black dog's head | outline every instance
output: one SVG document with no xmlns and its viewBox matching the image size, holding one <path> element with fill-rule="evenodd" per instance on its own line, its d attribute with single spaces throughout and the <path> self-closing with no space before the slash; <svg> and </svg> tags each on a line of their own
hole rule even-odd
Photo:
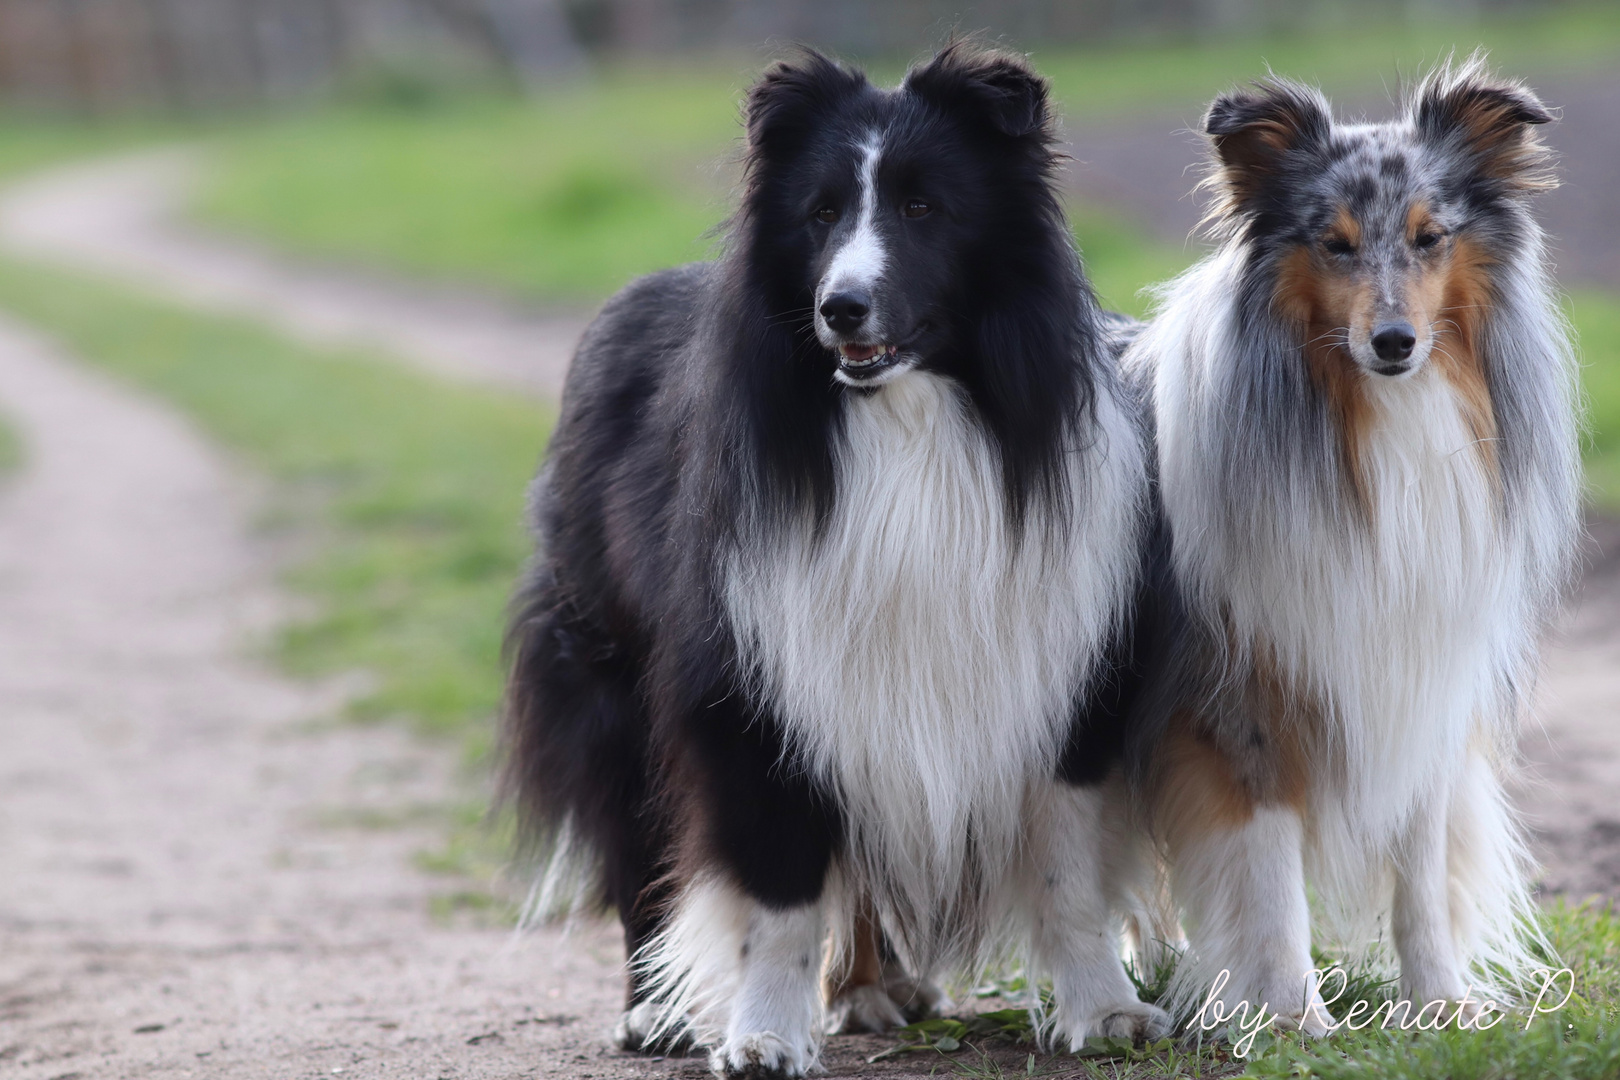
<svg viewBox="0 0 1620 1080">
<path fill-rule="evenodd" d="M 1064 458 L 1074 447 L 1074 426 L 1093 402 L 1101 352 L 1096 308 L 1053 185 L 1058 158 L 1046 84 L 1019 58 L 957 42 L 910 71 L 897 90 L 879 90 L 857 72 L 809 50 L 768 70 L 747 96 L 747 187 L 731 229 L 725 278 L 709 321 L 718 334 L 710 352 L 720 377 L 706 381 L 703 392 L 729 397 L 751 453 L 790 507 L 810 498 L 821 514 L 831 506 L 834 433 L 847 395 L 882 393 L 884 386 L 919 369 L 950 378 L 959 387 L 999 453 L 1014 520 L 1036 499 L 1060 515 L 1067 504 Z"/>
<path fill-rule="evenodd" d="M 1077 266 L 1050 183 L 1055 156 L 1046 84 L 1018 57 L 955 44 L 913 70 L 895 91 L 877 90 L 862 75 L 812 51 L 772 67 L 748 95 L 749 181 L 745 205 L 752 266 L 770 278 L 772 298 L 818 341 L 817 359 L 832 377 L 849 386 L 876 387 L 919 365 L 959 369 L 989 342 L 980 341 L 983 322 L 1004 317 L 1032 298 L 1017 293 L 1033 288 L 1038 303 L 1077 280 Z"/>
</svg>

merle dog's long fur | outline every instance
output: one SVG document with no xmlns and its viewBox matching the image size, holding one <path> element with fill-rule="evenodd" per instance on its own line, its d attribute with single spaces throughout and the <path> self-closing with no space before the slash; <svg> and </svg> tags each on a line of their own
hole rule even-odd
<svg viewBox="0 0 1620 1080">
<path fill-rule="evenodd" d="M 997 510 L 1034 566 L 1060 547 L 1088 498 L 1118 501 L 1122 550 L 1097 555 L 1125 567 L 1095 614 L 1107 629 L 1085 655 L 1054 658 L 1073 694 L 1055 747 L 1031 767 L 1074 784 L 1098 783 L 1122 751 L 1122 715 L 1139 678 L 1130 614 L 1147 524 L 1141 421 L 1116 377 L 1111 353 L 1130 331 L 1097 310 L 1052 187 L 1055 155 L 1043 84 L 1018 60 L 957 45 L 912 71 L 899 91 L 877 90 L 860 74 L 812 52 L 771 68 L 748 94 L 746 183 L 720 259 L 643 277 L 611 300 L 580 342 L 532 509 L 539 550 L 518 597 L 509 637 L 511 668 L 504 732 L 506 780 L 528 834 L 557 861 L 580 857 L 594 900 L 618 909 L 632 955 L 645 950 L 693 882 L 717 876 L 768 911 L 816 902 L 856 831 L 845 792 L 811 762 L 784 717 L 781 693 L 740 654 L 727 568 L 756 557 L 769 567 L 773 541 L 804 524 L 812 537 L 832 528 L 840 505 L 839 456 L 854 403 L 897 391 L 835 380 L 839 355 L 816 338 L 815 294 L 831 240 L 813 215 L 822 203 L 848 204 L 862 132 L 883 133 L 883 180 L 940 205 L 926 231 L 896 229 L 885 241 L 921 329 L 908 343 L 918 375 L 943 379 L 999 461 Z M 1076 460 L 1118 463 L 1120 492 L 1091 490 Z M 642 965 L 630 977 L 631 1007 L 657 988 L 659 972 Z M 952 754 L 945 746 L 918 746 L 917 754 Z M 1099 411 L 1117 431 L 1101 433 Z"/>
<path fill-rule="evenodd" d="M 1477 992 L 1508 994 L 1537 963 L 1523 835 L 1506 795 L 1542 636 L 1568 578 L 1580 526 L 1576 370 L 1532 198 L 1552 183 L 1548 150 L 1536 131 L 1554 117 L 1527 86 L 1492 75 L 1481 57 L 1441 66 L 1411 89 L 1394 121 L 1340 122 L 1320 92 L 1277 78 L 1216 99 L 1204 120 L 1213 153 L 1215 253 L 1164 289 L 1159 310 L 1124 362 L 1152 380 L 1163 503 L 1186 615 L 1134 735 L 1132 756 L 1171 860 L 1171 879 L 1192 939 L 1174 989 L 1193 1003 L 1220 977 L 1226 1006 L 1250 999 L 1317 1033 L 1330 1021 L 1311 980 L 1311 913 L 1335 945 L 1363 950 L 1382 939 L 1399 955 L 1403 995 L 1419 1003 Z"/>
</svg>

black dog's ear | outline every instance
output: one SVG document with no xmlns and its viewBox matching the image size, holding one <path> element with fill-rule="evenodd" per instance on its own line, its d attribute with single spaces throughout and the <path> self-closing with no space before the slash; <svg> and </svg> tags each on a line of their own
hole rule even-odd
<svg viewBox="0 0 1620 1080">
<path fill-rule="evenodd" d="M 1022 57 L 1006 52 L 982 49 L 961 41 L 945 46 L 933 59 L 909 72 L 904 87 L 955 114 L 979 115 L 996 131 L 1006 136 L 1019 137 L 1049 133 L 1048 85 Z"/>
<path fill-rule="evenodd" d="M 1332 126 L 1328 105 L 1319 92 L 1284 79 L 1269 79 L 1254 85 L 1253 91 L 1241 91 L 1217 97 L 1204 117 L 1203 128 L 1211 141 L 1218 164 L 1217 179 L 1239 205 L 1254 196 L 1291 156 L 1326 143 Z"/>
<path fill-rule="evenodd" d="M 831 58 L 813 49 L 803 48 L 794 58 L 778 61 L 770 66 L 748 92 L 744 112 L 749 145 L 752 150 L 773 149 L 806 134 L 815 116 L 825 117 L 827 107 L 867 86 L 863 73 L 846 68 Z"/>
<path fill-rule="evenodd" d="M 1423 140 L 1457 157 L 1456 164 L 1479 175 L 1506 182 L 1511 188 L 1522 190 L 1544 189 L 1557 184 L 1548 167 L 1551 155 L 1533 128 L 1556 119 L 1531 90 L 1519 83 L 1494 79 L 1486 69 L 1484 54 L 1478 53 L 1455 68 L 1448 64 L 1434 71 L 1420 84 L 1408 109 L 1411 121 Z"/>
</svg>

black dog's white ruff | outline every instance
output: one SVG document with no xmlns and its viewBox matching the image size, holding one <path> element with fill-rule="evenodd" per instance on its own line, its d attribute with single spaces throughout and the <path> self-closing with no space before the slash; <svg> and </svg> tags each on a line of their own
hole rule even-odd
<svg viewBox="0 0 1620 1080">
<path fill-rule="evenodd" d="M 617 907 L 634 960 L 620 1044 L 651 1048 L 686 1028 L 711 1045 L 716 1070 L 731 1075 L 801 1076 L 816 1060 L 824 1014 L 819 978 L 826 938 L 845 939 L 852 911 L 873 910 L 895 956 L 921 976 L 1010 944 L 1055 981 L 1051 1035 L 1072 1045 L 1093 1034 L 1158 1037 L 1168 1017 L 1138 999 L 1118 957 L 1117 908 L 1140 867 L 1122 810 L 1123 711 L 1139 680 L 1133 634 L 1149 531 L 1144 424 L 1118 381 L 1110 344 L 1121 327 L 1097 310 L 1052 187 L 1055 153 L 1045 85 L 1021 59 L 952 45 L 889 92 L 812 51 L 770 69 L 748 95 L 746 185 L 722 260 L 645 277 L 614 298 L 586 334 L 568 379 L 561 418 L 533 497 L 541 548 L 518 602 L 505 740 L 510 782 L 528 827 L 551 852 L 539 906 L 554 908 L 578 872 L 591 899 Z"/>
<path fill-rule="evenodd" d="M 1191 944 L 1177 979 L 1183 995 L 1196 996 L 1226 969 L 1225 1006 L 1248 999 L 1315 1033 L 1330 1021 L 1306 972 L 1313 968 L 1307 879 L 1340 945 L 1390 940 L 1399 958 L 1402 996 L 1416 1003 L 1507 995 L 1532 967 L 1534 931 L 1522 835 L 1503 792 L 1542 634 L 1572 564 L 1580 501 L 1574 363 L 1529 197 L 1552 182 L 1536 127 L 1552 118 L 1528 88 L 1489 77 L 1478 60 L 1438 70 L 1412 91 L 1396 122 L 1339 124 L 1318 92 L 1278 79 L 1215 101 L 1205 122 L 1216 156 L 1214 221 L 1222 248 L 1165 290 L 1161 311 L 1126 357 L 1153 381 L 1162 487 L 1176 573 L 1190 610 L 1157 724 L 1144 722 L 1140 767 Z"/>
</svg>

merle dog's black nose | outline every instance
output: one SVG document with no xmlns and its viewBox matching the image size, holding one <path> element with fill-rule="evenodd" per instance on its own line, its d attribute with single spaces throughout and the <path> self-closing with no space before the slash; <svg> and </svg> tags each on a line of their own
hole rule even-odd
<svg viewBox="0 0 1620 1080">
<path fill-rule="evenodd" d="M 821 315 L 832 330 L 839 333 L 849 333 L 859 328 L 870 312 L 870 297 L 866 292 L 850 290 L 836 293 L 824 300 L 819 309 Z"/>
<path fill-rule="evenodd" d="M 1410 357 L 1416 342 L 1415 330 L 1411 324 L 1404 322 L 1381 323 L 1375 328 L 1371 340 L 1376 356 L 1382 361 L 1403 361 Z"/>
</svg>

